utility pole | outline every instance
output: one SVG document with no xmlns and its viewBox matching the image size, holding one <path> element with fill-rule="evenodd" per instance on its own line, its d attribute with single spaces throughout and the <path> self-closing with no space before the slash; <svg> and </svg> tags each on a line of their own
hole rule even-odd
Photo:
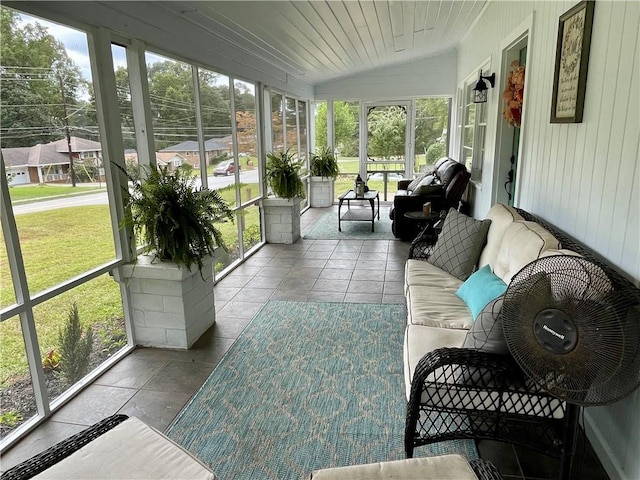
<svg viewBox="0 0 640 480">
<path fill-rule="evenodd" d="M 69 169 L 71 177 L 72 187 L 76 187 L 76 182 L 72 149 L 70 132 L 68 124 L 67 112 L 66 105 L 66 99 L 63 80 L 62 76 L 60 72 L 58 72 L 58 78 L 60 85 L 62 100 L 64 120 L 64 126 L 67 142 L 68 147 L 69 165 Z"/>
</svg>

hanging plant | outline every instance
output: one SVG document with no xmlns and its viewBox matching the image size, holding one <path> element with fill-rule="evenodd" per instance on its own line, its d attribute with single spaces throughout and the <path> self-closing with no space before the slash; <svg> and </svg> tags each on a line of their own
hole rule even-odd
<svg viewBox="0 0 640 480">
<path fill-rule="evenodd" d="M 504 104 L 503 117 L 510 125 L 519 127 L 521 123 L 521 119 L 523 99 L 525 75 L 525 66 L 521 64 L 516 60 L 511 63 L 511 71 L 509 74 L 506 87 L 503 93 Z"/>
</svg>

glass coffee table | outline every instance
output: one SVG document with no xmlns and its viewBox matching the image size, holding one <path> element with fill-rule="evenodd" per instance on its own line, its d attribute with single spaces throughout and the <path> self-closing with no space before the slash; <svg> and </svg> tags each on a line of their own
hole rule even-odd
<svg viewBox="0 0 640 480">
<path fill-rule="evenodd" d="M 371 231 L 375 232 L 375 220 L 376 216 L 380 221 L 380 208 L 378 191 L 374 190 L 370 190 L 362 196 L 357 196 L 354 190 L 349 190 L 338 197 L 339 202 L 338 207 L 338 230 L 341 231 L 341 222 L 346 221 L 364 221 L 371 222 Z M 361 207 L 351 208 L 350 201 L 368 201 L 370 205 L 370 209 L 365 207 Z M 343 204 L 346 200 L 347 204 L 347 211 L 343 213 L 341 211 Z M 377 199 L 377 211 L 375 204 Z"/>
</svg>

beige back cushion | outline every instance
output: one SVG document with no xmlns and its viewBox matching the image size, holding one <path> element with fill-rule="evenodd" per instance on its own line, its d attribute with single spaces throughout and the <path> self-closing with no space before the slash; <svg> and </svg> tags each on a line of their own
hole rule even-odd
<svg viewBox="0 0 640 480">
<path fill-rule="evenodd" d="M 512 277 L 526 265 L 539 257 L 547 250 L 560 248 L 559 242 L 546 230 L 535 222 L 527 221 L 516 221 L 508 225 L 501 242 L 495 261 L 492 265 L 494 273 L 499 277 L 508 285 Z"/>
<path fill-rule="evenodd" d="M 487 236 L 487 242 L 483 250 L 479 259 L 479 264 L 478 269 L 488 264 L 493 267 L 505 232 L 508 226 L 514 221 L 523 220 L 523 217 L 516 212 L 514 208 L 501 204 L 496 204 L 491 207 L 486 217 L 492 221 Z"/>
</svg>

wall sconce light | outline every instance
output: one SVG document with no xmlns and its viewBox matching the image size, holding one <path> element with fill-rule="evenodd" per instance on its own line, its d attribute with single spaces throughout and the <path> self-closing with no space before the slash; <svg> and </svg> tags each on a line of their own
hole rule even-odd
<svg viewBox="0 0 640 480">
<path fill-rule="evenodd" d="M 484 80 L 487 80 L 492 88 L 494 87 L 495 79 L 495 72 L 488 76 L 483 76 L 480 70 L 480 77 L 478 81 L 473 89 L 473 99 L 474 103 L 486 103 L 488 95 L 488 88 Z"/>
</svg>

